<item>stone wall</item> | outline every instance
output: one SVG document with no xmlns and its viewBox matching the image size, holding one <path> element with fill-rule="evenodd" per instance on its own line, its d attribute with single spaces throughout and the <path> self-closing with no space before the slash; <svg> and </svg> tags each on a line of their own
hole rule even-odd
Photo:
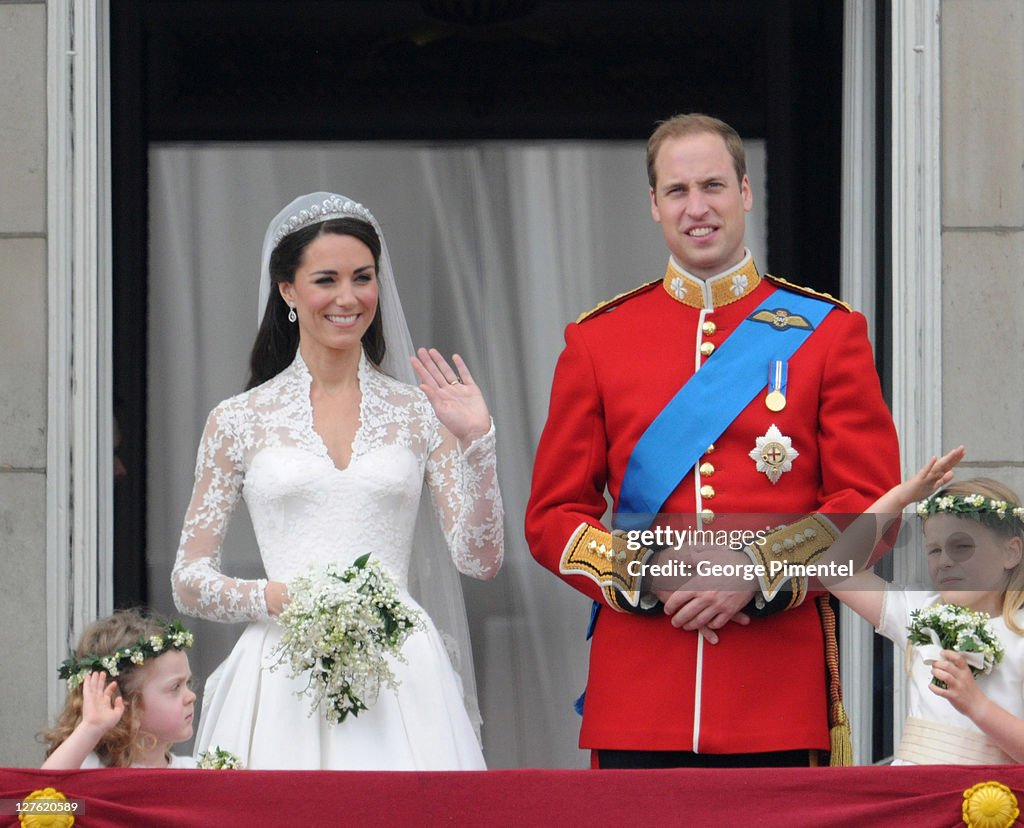
<svg viewBox="0 0 1024 828">
<path fill-rule="evenodd" d="M 4 569 L 0 584 L 0 747 L 0 766 L 38 765 L 43 755 L 34 735 L 46 725 L 46 687 L 50 668 L 46 652 L 46 443 L 47 394 L 46 83 L 46 5 L 42 2 L 0 2 L 0 157 L 0 429 L 0 560 Z"/>
<path fill-rule="evenodd" d="M 943 447 L 964 443 L 969 453 L 961 476 L 991 476 L 1010 484 L 1024 497 L 1024 275 L 1024 4 L 1018 0 L 944 0 L 941 5 L 942 173 L 942 273 L 935 286 L 943 291 Z"/>
</svg>

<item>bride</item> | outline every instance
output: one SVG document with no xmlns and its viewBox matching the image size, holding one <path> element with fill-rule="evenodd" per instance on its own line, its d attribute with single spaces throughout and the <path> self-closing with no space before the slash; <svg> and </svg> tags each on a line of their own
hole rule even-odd
<svg viewBox="0 0 1024 828">
<path fill-rule="evenodd" d="M 368 209 L 342 196 L 320 192 L 297 198 L 273 219 L 264 238 L 261 295 L 262 322 L 252 350 L 248 390 L 219 404 L 209 415 L 198 452 L 195 481 L 172 574 L 173 598 L 180 611 L 215 621 L 250 621 L 230 654 L 207 681 L 196 743 L 197 753 L 217 746 L 239 756 L 247 768 L 440 770 L 485 768 L 476 729 L 468 640 L 461 641 L 465 682 L 459 674 L 459 627 L 466 629 L 457 572 L 446 559 L 430 560 L 435 547 L 463 573 L 483 580 L 497 574 L 503 555 L 502 503 L 496 475 L 494 428 L 483 396 L 458 354 L 451 365 L 435 350 L 420 349 L 414 356 L 381 229 Z M 305 677 L 289 678 L 286 669 L 270 670 L 282 629 L 275 620 L 289 601 L 288 582 L 314 565 L 349 564 L 370 552 L 397 582 L 404 601 L 424 611 L 425 629 L 414 633 L 401 649 L 405 661 L 391 664 L 399 685 L 382 689 L 369 709 L 338 724 L 328 723 L 322 709 L 310 716 Z M 245 497 L 268 579 L 239 580 L 220 572 L 220 545 L 239 494 Z M 445 541 L 431 544 L 429 527 L 416 519 L 425 480 Z M 454 628 L 441 633 L 431 620 L 451 612 Z M 410 593 L 410 567 L 419 585 L 418 602 Z"/>
</svg>

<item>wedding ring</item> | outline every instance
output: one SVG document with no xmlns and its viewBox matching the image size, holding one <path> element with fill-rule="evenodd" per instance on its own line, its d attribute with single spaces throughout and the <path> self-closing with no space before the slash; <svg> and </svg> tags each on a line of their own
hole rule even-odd
<svg viewBox="0 0 1024 828">
<path fill-rule="evenodd" d="M 454 377 L 456 378 L 449 380 L 449 385 L 461 384 L 463 383 L 462 379 L 458 377 Z"/>
</svg>

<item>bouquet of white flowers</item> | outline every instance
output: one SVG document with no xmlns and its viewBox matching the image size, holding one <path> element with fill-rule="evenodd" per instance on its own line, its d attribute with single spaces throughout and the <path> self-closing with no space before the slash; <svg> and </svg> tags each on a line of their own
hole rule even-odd
<svg viewBox="0 0 1024 828">
<path fill-rule="evenodd" d="M 989 624 L 990 618 L 989 613 L 976 611 L 954 604 L 940 604 L 931 607 L 911 610 L 911 623 L 908 628 L 910 643 L 920 647 L 925 663 L 930 664 L 937 660 L 942 649 L 963 653 L 973 675 L 986 675 L 1003 659 L 1004 647 Z M 945 688 L 946 684 L 933 676 L 932 683 L 941 688 Z"/>
<path fill-rule="evenodd" d="M 209 749 L 199 754 L 197 761 L 197 767 L 201 769 L 243 769 L 244 765 L 238 756 L 218 746 L 214 746 Z"/>
<path fill-rule="evenodd" d="M 278 618 L 284 633 L 273 653 L 279 659 L 272 669 L 287 663 L 292 677 L 308 672 L 309 682 L 302 692 L 312 697 L 310 716 L 323 701 L 327 721 L 340 724 L 350 713 L 355 716 L 375 701 L 382 684 L 395 689 L 398 683 L 388 662 L 389 656 L 404 662 L 401 647 L 414 630 L 424 628 L 420 614 L 400 601 L 397 585 L 377 561 L 365 554 L 345 569 L 334 563 L 289 582 L 290 602 Z"/>
</svg>

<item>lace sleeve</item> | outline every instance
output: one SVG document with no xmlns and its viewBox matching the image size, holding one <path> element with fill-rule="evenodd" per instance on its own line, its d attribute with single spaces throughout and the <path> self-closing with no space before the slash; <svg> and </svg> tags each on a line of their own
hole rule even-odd
<svg viewBox="0 0 1024 828">
<path fill-rule="evenodd" d="M 267 580 L 244 580 L 227 577 L 221 571 L 221 546 L 228 523 L 241 490 L 244 477 L 244 440 L 236 429 L 228 409 L 222 405 L 215 409 L 208 418 L 198 452 L 193 492 L 185 518 L 171 579 L 174 602 L 179 611 L 210 620 L 228 622 L 268 619 L 264 591 Z"/>
<path fill-rule="evenodd" d="M 486 580 L 497 574 L 503 559 L 503 508 L 496 470 L 495 429 L 492 421 L 489 432 L 475 441 L 463 452 L 454 436 L 442 426 L 427 461 L 427 480 L 446 541 L 457 569 L 463 574 Z"/>
</svg>

